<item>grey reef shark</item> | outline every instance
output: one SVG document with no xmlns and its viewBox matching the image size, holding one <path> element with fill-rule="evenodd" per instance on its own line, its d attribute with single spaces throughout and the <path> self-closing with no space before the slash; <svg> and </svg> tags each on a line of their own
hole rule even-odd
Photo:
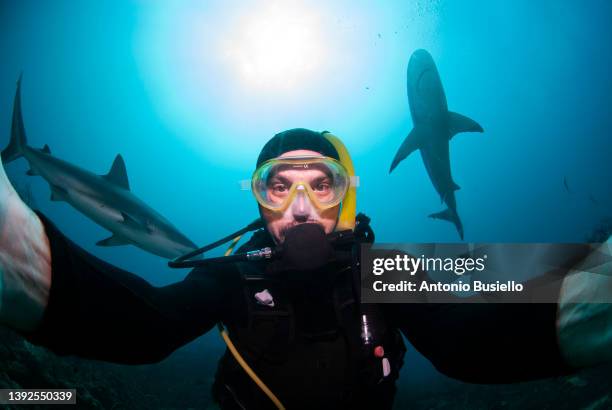
<svg viewBox="0 0 612 410">
<path fill-rule="evenodd" d="M 51 189 L 51 201 L 65 201 L 98 224 L 112 232 L 111 236 L 98 242 L 98 246 L 114 246 L 132 244 L 142 249 L 165 258 L 173 258 L 194 250 L 198 247 L 178 230 L 166 219 L 134 195 L 130 190 L 125 164 L 121 155 L 117 155 L 107 175 L 97 175 L 52 155 L 48 146 L 38 149 L 28 146 L 22 114 L 21 101 L 21 75 L 18 81 L 14 102 L 10 141 L 8 146 L 1 153 L 2 161 L 7 164 L 23 156 L 29 163 L 30 169 L 26 174 L 42 176 L 49 184 Z"/>
<path fill-rule="evenodd" d="M 409 61 L 407 72 L 407 91 L 410 110 L 413 123 L 413 128 L 400 146 L 390 166 L 390 173 L 396 168 L 398 164 L 413 152 L 419 150 L 427 172 L 433 185 L 448 209 L 429 215 L 432 218 L 446 220 L 454 224 L 462 241 L 464 236 L 463 226 L 457 211 L 455 191 L 461 188 L 452 180 L 449 153 L 449 141 L 455 135 L 462 132 L 483 132 L 483 128 L 475 121 L 465 116 L 448 110 L 446 97 L 438 71 L 432 57 L 426 50 L 421 49 L 414 52 Z"/>
</svg>

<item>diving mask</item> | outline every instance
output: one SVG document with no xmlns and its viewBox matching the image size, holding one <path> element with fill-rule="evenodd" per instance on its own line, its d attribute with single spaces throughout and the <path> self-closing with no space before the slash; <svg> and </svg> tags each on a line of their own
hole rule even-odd
<svg viewBox="0 0 612 410">
<path fill-rule="evenodd" d="M 350 177 L 345 167 L 338 161 L 329 157 L 317 156 L 297 156 L 293 157 L 282 157 L 271 159 L 260 165 L 254 173 L 251 180 L 251 188 L 259 204 L 267 209 L 278 212 L 284 212 L 297 196 L 306 196 L 317 209 L 324 210 L 337 206 L 344 198 L 350 186 L 355 184 L 354 177 Z"/>
</svg>

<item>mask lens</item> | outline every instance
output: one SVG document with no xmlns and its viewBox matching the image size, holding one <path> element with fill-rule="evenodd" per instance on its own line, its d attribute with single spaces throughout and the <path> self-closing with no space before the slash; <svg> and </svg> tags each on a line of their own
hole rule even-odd
<svg viewBox="0 0 612 410">
<path fill-rule="evenodd" d="M 350 180 L 344 167 L 337 161 L 324 157 L 290 157 L 270 160 L 261 165 L 255 172 L 252 179 L 253 192 L 261 205 L 272 210 L 281 210 L 286 208 L 296 195 L 299 187 L 307 195 L 312 203 L 319 209 L 326 209 L 338 205 L 344 197 L 350 184 Z"/>
</svg>

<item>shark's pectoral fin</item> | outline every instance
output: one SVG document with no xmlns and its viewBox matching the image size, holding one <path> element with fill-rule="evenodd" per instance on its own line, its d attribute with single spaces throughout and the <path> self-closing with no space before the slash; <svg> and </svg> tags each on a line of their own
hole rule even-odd
<svg viewBox="0 0 612 410">
<path fill-rule="evenodd" d="M 113 235 L 97 242 L 96 245 L 101 246 L 118 246 L 131 244 L 132 243 L 128 239 L 121 236 L 115 235 Z"/>
<path fill-rule="evenodd" d="M 449 208 L 445 209 L 445 210 L 435 213 L 429 215 L 430 218 L 437 219 L 447 220 L 448 221 L 453 222 L 454 214 Z"/>
<path fill-rule="evenodd" d="M 117 154 L 112 165 L 110 171 L 106 175 L 102 175 L 102 177 L 111 182 L 127 190 L 130 190 L 125 163 L 121 155 Z"/>
<path fill-rule="evenodd" d="M 53 201 L 66 201 L 66 200 L 68 196 L 68 191 L 61 187 L 56 185 L 50 185 L 51 189 L 51 195 L 50 200 Z"/>
<path fill-rule="evenodd" d="M 422 133 L 419 129 L 415 127 L 411 131 L 405 139 L 399 148 L 394 158 L 390 167 L 389 174 L 396 168 L 399 163 L 409 155 L 416 150 L 420 148 L 422 140 Z"/>
<path fill-rule="evenodd" d="M 484 132 L 483 128 L 475 121 L 470 118 L 454 112 L 450 111 L 448 113 L 448 120 L 449 140 L 455 135 L 462 132 Z"/>
</svg>

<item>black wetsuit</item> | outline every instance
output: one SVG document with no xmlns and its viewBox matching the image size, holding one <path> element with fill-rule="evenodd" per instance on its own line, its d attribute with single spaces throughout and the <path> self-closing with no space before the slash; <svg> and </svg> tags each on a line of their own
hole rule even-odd
<svg viewBox="0 0 612 410">
<path fill-rule="evenodd" d="M 313 291 L 306 286 L 292 286 L 281 283 L 265 285 L 275 299 L 272 320 L 266 321 L 266 306 L 256 303 L 253 293 L 260 289 L 244 282 L 245 272 L 236 263 L 214 270 L 194 269 L 182 282 L 156 288 L 139 277 L 109 264 L 87 253 L 69 240 L 41 214 L 50 243 L 52 262 L 52 280 L 49 302 L 41 324 L 35 332 L 25 335 L 33 342 L 47 347 L 60 355 L 73 355 L 126 364 L 152 363 L 162 360 L 179 347 L 207 332 L 220 320 L 226 325 L 235 344 L 261 378 L 288 408 L 391 408 L 400 364 L 395 362 L 392 373 L 380 383 L 373 383 L 363 374 L 351 340 L 358 328 L 346 321 L 359 323 L 359 315 L 338 316 L 338 283 L 344 283 L 340 266 L 329 266 L 333 280 Z M 394 337 L 400 332 L 444 374 L 466 381 L 484 383 L 512 382 L 563 374 L 570 370 L 561 358 L 556 335 L 556 304 L 383 304 L 378 306 L 386 326 L 385 342 L 391 343 L 391 356 L 401 350 Z M 214 391 L 223 408 L 274 408 L 226 351 L 217 374 Z M 285 312 L 291 320 L 281 320 Z M 254 325 L 254 318 L 263 319 Z"/>
</svg>

